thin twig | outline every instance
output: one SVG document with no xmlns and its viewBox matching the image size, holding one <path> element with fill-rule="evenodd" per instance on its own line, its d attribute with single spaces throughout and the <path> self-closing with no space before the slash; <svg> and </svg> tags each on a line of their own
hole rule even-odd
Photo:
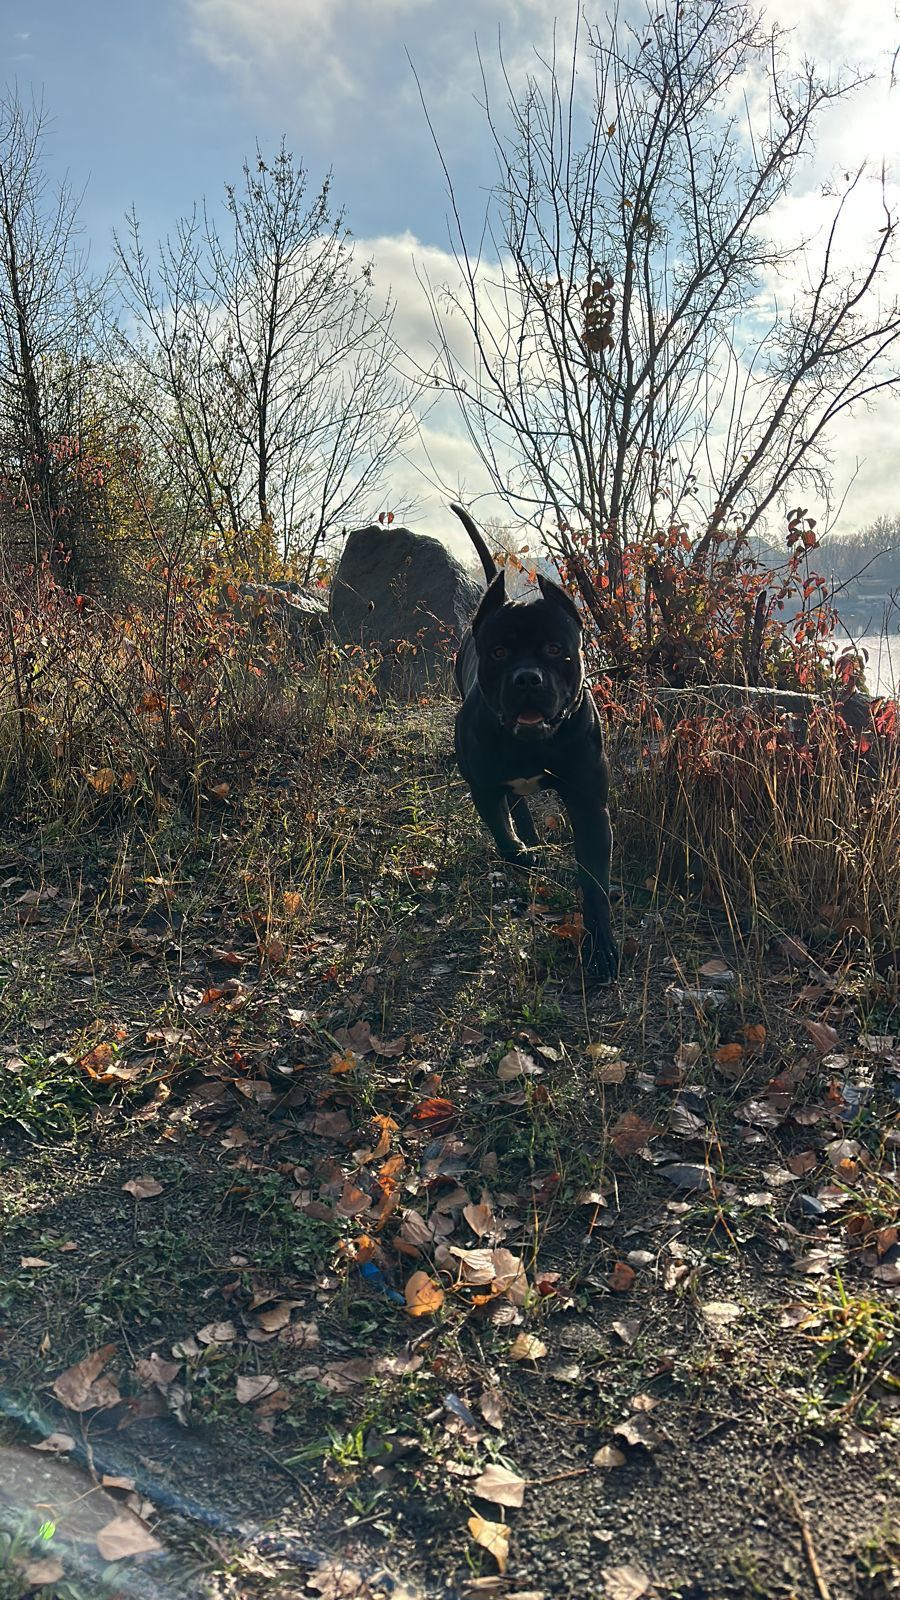
<svg viewBox="0 0 900 1600">
<path fill-rule="evenodd" d="M 532 1478 L 525 1481 L 531 1486 L 541 1486 L 586 1475 L 590 1470 L 588 1465 L 559 1472 L 540 1478 Z"/>
<path fill-rule="evenodd" d="M 807 1562 L 820 1600 L 831 1600 L 831 1594 L 822 1572 L 813 1541 L 808 1519 L 795 1492 L 791 1489 L 779 1478 L 779 1483 L 785 1498 L 799 1527 Z"/>
</svg>

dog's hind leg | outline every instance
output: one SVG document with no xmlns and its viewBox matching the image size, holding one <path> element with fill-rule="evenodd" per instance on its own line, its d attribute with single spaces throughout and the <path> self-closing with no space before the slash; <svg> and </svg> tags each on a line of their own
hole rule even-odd
<svg viewBox="0 0 900 1600">
<path fill-rule="evenodd" d="M 560 791 L 573 828 L 576 859 L 583 896 L 583 912 L 586 937 L 583 948 L 583 956 L 586 966 L 602 978 L 609 980 L 618 976 L 619 956 L 612 929 L 609 892 L 612 833 L 608 809 L 589 794 L 577 794 L 570 790 Z"/>
</svg>

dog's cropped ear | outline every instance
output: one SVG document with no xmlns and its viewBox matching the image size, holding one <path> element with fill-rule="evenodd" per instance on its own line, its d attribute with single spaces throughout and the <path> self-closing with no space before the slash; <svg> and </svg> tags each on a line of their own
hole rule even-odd
<svg viewBox="0 0 900 1600">
<path fill-rule="evenodd" d="M 482 598 L 471 623 L 471 631 L 474 636 L 487 617 L 495 612 L 504 604 L 506 599 L 505 588 L 505 572 L 502 568 L 489 585 Z"/>
<path fill-rule="evenodd" d="M 575 604 L 567 592 L 558 584 L 538 573 L 537 581 L 542 595 L 544 599 L 557 605 L 581 628 L 582 620 L 579 612 Z"/>
</svg>

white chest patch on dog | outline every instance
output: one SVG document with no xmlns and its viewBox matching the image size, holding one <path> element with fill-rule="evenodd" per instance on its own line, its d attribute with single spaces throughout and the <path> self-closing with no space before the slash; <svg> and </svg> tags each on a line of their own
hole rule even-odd
<svg viewBox="0 0 900 1600">
<path fill-rule="evenodd" d="M 528 796 L 532 794 L 539 788 L 541 780 L 540 776 L 528 778 L 518 778 L 509 781 L 508 785 L 518 796 Z"/>
</svg>

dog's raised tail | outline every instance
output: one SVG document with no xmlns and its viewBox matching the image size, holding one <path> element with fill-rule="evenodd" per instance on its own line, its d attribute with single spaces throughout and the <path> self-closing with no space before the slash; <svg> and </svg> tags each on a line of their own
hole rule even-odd
<svg viewBox="0 0 900 1600">
<path fill-rule="evenodd" d="M 450 508 L 462 522 L 480 558 L 489 585 L 500 570 L 489 549 L 481 532 L 472 518 L 464 507 L 457 503 L 451 503 Z"/>
</svg>

